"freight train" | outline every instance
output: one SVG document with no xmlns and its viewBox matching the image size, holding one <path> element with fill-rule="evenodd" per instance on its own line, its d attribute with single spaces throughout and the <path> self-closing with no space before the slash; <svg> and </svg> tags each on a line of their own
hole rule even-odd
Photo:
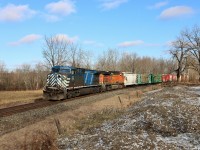
<svg viewBox="0 0 200 150">
<path fill-rule="evenodd" d="M 44 85 L 43 94 L 44 99 L 49 100 L 62 100 L 67 99 L 78 96 L 92 93 L 96 93 L 122 88 L 129 86 L 145 84 L 152 84 L 166 82 L 175 81 L 177 80 L 176 75 L 166 74 L 167 75 L 157 74 L 158 75 L 152 74 L 135 74 L 131 72 L 109 71 L 102 71 L 92 70 L 81 68 L 77 68 L 69 66 L 56 66 L 52 67 L 51 73 L 47 75 L 47 81 L 45 87 Z"/>
</svg>

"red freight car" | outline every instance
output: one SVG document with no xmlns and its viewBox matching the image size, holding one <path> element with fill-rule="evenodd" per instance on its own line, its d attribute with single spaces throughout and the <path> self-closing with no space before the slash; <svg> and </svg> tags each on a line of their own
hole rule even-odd
<svg viewBox="0 0 200 150">
<path fill-rule="evenodd" d="M 162 81 L 164 82 L 168 82 L 172 81 L 172 75 L 170 74 L 163 74 L 162 77 Z"/>
<path fill-rule="evenodd" d="M 162 82 L 169 82 L 169 78 L 170 78 L 168 75 L 164 74 L 162 76 Z"/>
<path fill-rule="evenodd" d="M 175 82 L 177 81 L 177 75 L 172 75 L 172 81 Z"/>
<path fill-rule="evenodd" d="M 176 82 L 177 80 L 177 76 L 176 75 L 168 74 L 163 74 L 162 77 L 162 82 L 173 82 L 171 81 Z"/>
</svg>

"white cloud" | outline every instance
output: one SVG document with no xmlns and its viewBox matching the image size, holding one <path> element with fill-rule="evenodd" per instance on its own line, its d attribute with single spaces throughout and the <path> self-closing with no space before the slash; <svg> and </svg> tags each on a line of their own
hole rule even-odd
<svg viewBox="0 0 200 150">
<path fill-rule="evenodd" d="M 78 41 L 79 37 L 78 36 L 70 37 L 68 35 L 64 34 L 58 34 L 53 37 L 56 38 L 59 40 L 63 40 L 68 42 L 73 43 L 77 41 Z"/>
<path fill-rule="evenodd" d="M 191 7 L 185 6 L 174 6 L 176 7 L 172 7 L 167 9 L 163 11 L 162 12 L 159 17 L 161 19 L 168 19 L 175 18 L 183 16 L 190 15 L 194 13 L 194 11 Z"/>
<path fill-rule="evenodd" d="M 129 47 L 136 46 L 144 44 L 144 41 L 140 40 L 135 40 L 137 41 L 126 41 L 118 44 L 119 47 Z"/>
<path fill-rule="evenodd" d="M 66 16 L 76 12 L 75 6 L 73 2 L 70 0 L 61 0 L 57 2 L 54 2 L 50 3 L 45 6 L 46 9 L 49 13 L 59 15 Z"/>
<path fill-rule="evenodd" d="M 17 21 L 21 21 L 25 19 L 27 19 L 31 17 L 36 14 L 36 11 L 30 9 L 28 5 L 17 5 L 19 6 L 12 4 L 8 4 L 8 5 L 2 8 L 0 8 L 0 21 L 6 21 L 4 22 L 10 21 L 12 22 Z"/>
<path fill-rule="evenodd" d="M 41 35 L 35 34 L 29 34 L 31 35 L 26 35 L 26 36 L 18 40 L 19 41 L 9 43 L 9 45 L 16 46 L 23 44 L 33 43 L 34 42 L 42 37 Z"/>
<path fill-rule="evenodd" d="M 106 0 L 102 1 L 101 7 L 105 10 L 108 10 L 113 9 L 118 7 L 124 3 L 128 2 L 128 0 Z"/>
<path fill-rule="evenodd" d="M 167 5 L 168 3 L 168 1 L 162 1 L 164 2 L 160 2 L 156 3 L 148 8 L 152 9 L 157 9 Z"/>
</svg>

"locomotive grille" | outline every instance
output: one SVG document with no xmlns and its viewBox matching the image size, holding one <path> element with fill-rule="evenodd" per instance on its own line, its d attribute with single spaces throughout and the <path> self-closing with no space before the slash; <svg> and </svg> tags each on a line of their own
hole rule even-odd
<svg viewBox="0 0 200 150">
<path fill-rule="evenodd" d="M 49 74 L 47 78 L 47 85 L 51 87 L 66 88 L 68 87 L 70 82 L 70 78 L 68 78 L 64 75 L 63 75 L 56 73 L 51 73 L 53 74 Z"/>
</svg>

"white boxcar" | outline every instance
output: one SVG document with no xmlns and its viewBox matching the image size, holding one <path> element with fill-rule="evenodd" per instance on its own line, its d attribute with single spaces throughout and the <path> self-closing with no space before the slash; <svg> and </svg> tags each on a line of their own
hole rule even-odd
<svg viewBox="0 0 200 150">
<path fill-rule="evenodd" d="M 124 86 L 135 85 L 137 84 L 137 74 L 134 74 L 130 72 L 123 72 L 124 78 Z"/>
</svg>

